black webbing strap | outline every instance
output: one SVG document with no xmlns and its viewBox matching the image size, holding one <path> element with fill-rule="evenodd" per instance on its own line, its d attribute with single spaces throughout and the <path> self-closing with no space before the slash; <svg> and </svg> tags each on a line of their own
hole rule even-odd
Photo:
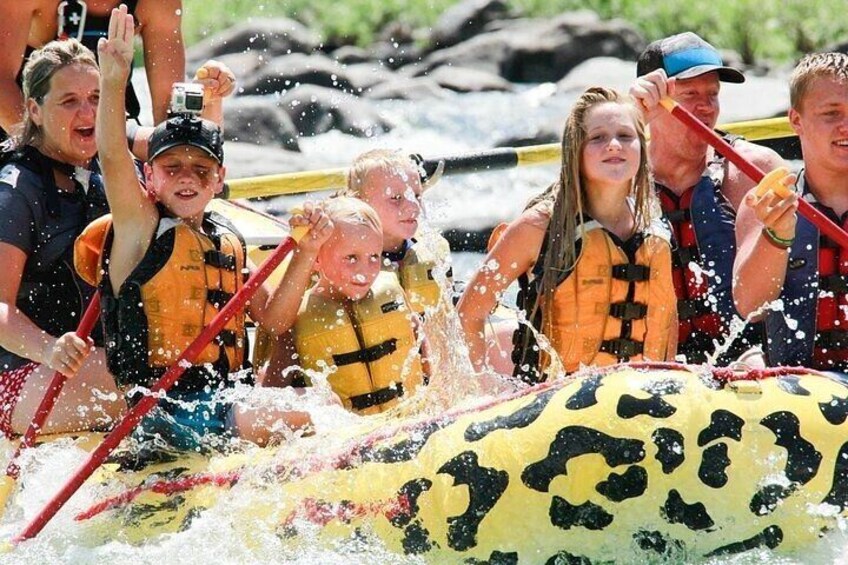
<svg viewBox="0 0 848 565">
<path fill-rule="evenodd" d="M 388 387 L 350 398 L 351 406 L 356 410 L 363 410 L 375 406 L 381 405 L 404 395 L 404 391 L 402 383 L 393 383 L 392 387 Z"/>
<path fill-rule="evenodd" d="M 340 367 L 356 363 L 371 363 L 385 356 L 395 352 L 397 348 L 397 338 L 391 338 L 381 343 L 367 348 L 347 353 L 333 355 L 334 364 Z"/>
</svg>

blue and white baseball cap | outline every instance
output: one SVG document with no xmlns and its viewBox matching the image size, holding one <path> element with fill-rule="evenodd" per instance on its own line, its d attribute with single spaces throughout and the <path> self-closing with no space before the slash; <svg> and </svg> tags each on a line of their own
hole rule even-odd
<svg viewBox="0 0 848 565">
<path fill-rule="evenodd" d="M 650 43 L 640 55 L 637 64 L 637 76 L 641 76 L 661 68 L 665 70 L 669 78 L 687 79 L 695 77 L 711 71 L 717 71 L 720 81 L 735 83 L 741 83 L 745 81 L 744 75 L 736 68 L 725 66 L 718 51 L 710 44 L 694 33 L 690 32 L 685 32 Z"/>
</svg>

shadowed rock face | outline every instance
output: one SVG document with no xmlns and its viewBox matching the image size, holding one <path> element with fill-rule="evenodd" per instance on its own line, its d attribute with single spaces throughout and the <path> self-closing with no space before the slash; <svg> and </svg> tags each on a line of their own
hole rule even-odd
<svg viewBox="0 0 848 565">
<path fill-rule="evenodd" d="M 224 104 L 224 136 L 227 141 L 236 141 L 266 146 L 277 146 L 290 151 L 299 151 L 298 133 L 293 122 L 287 113 L 278 107 L 256 97 L 238 97 Z"/>
<path fill-rule="evenodd" d="M 276 93 L 285 93 L 302 84 L 308 84 L 337 89 L 350 93 L 354 88 L 346 75 L 343 67 L 322 54 L 307 55 L 298 53 L 275 58 L 269 63 L 242 83 L 241 94 L 246 95 L 262 95 Z"/>
<path fill-rule="evenodd" d="M 442 14 L 434 26 L 430 38 L 431 49 L 446 48 L 466 40 L 482 32 L 486 26 L 492 22 L 512 17 L 506 2 L 502 0 L 470 0 L 456 4 Z"/>
<path fill-rule="evenodd" d="M 368 137 L 388 131 L 391 127 L 390 123 L 379 115 L 377 111 L 365 102 L 351 95 L 327 88 L 313 85 L 302 85 L 283 96 L 280 100 L 281 107 L 288 113 L 298 131 L 299 135 L 306 136 L 318 135 L 336 129 L 349 134 L 361 137 Z"/>
<path fill-rule="evenodd" d="M 299 22 L 286 18 L 274 18 L 257 20 L 236 25 L 193 46 L 187 50 L 187 60 L 198 64 L 208 59 L 226 54 L 256 51 L 269 58 L 290 53 L 308 53 L 314 51 L 319 45 L 318 35 Z"/>
<path fill-rule="evenodd" d="M 576 12 L 564 14 L 552 20 L 528 19 L 501 21 L 489 28 L 495 28 L 449 48 L 435 51 L 422 62 L 420 72 L 427 72 L 444 65 L 465 66 L 493 73 L 513 82 L 547 82 L 559 80 L 580 62 L 592 57 L 605 56 L 634 60 L 645 45 L 644 39 L 629 25 L 621 21 L 602 21 L 592 12 Z"/>
</svg>

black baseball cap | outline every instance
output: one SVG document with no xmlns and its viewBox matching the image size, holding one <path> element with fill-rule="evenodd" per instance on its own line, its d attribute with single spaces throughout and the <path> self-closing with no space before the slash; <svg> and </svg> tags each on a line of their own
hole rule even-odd
<svg viewBox="0 0 848 565">
<path fill-rule="evenodd" d="M 148 161 L 150 162 L 164 152 L 175 147 L 186 145 L 196 147 L 204 151 L 216 160 L 219 164 L 223 164 L 224 155 L 223 148 L 223 139 L 220 127 L 211 121 L 195 117 L 178 116 L 170 118 L 156 127 L 148 140 Z"/>
<path fill-rule="evenodd" d="M 650 43 L 640 55 L 637 62 L 637 76 L 642 76 L 660 68 L 664 69 L 669 78 L 689 79 L 716 70 L 721 81 L 735 83 L 741 83 L 745 81 L 745 77 L 738 69 L 724 65 L 720 55 L 714 47 L 693 32 L 685 32 Z"/>
</svg>

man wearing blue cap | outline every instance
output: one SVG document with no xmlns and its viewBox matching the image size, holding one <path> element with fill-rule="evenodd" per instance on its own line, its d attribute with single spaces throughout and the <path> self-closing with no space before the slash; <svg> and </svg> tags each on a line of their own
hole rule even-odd
<svg viewBox="0 0 848 565">
<path fill-rule="evenodd" d="M 661 98 L 669 96 L 709 127 L 714 128 L 719 118 L 719 94 L 721 82 L 741 83 L 746 79 L 739 70 L 725 65 L 716 49 L 694 33 L 686 32 L 652 42 L 640 56 L 637 65 L 638 78 L 629 92 L 638 101 L 650 130 L 649 160 L 664 213 L 674 228 L 677 244 L 674 254 L 673 275 L 678 298 L 679 336 L 678 352 L 686 356 L 686 362 L 704 363 L 716 348 L 716 341 L 722 344 L 730 329 L 730 322 L 738 315 L 733 303 L 731 288 L 732 269 L 735 253 L 734 223 L 736 210 L 745 194 L 755 183 L 658 104 Z M 739 153 L 766 172 L 785 164 L 774 151 L 731 136 L 726 136 Z M 751 328 L 721 358 L 709 360 L 720 363 L 732 361 L 757 342 L 758 331 Z"/>
</svg>

